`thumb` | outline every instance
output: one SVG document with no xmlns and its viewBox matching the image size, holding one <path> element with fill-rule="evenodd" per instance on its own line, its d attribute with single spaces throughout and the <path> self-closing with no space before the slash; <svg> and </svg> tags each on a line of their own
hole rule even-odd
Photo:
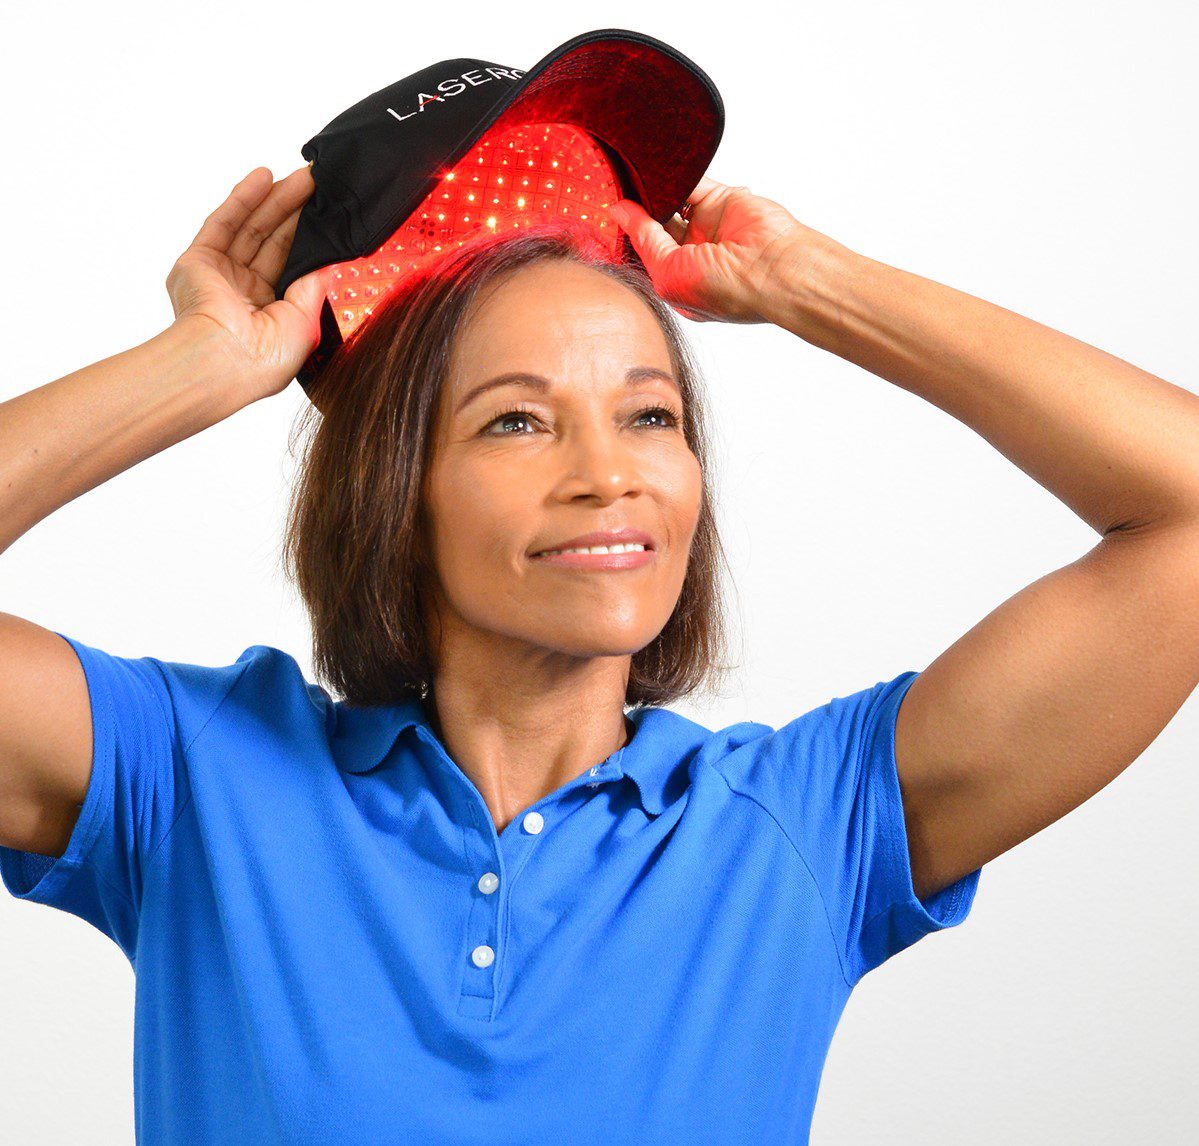
<svg viewBox="0 0 1199 1146">
<path fill-rule="evenodd" d="M 292 282 L 284 292 L 284 300 L 294 305 L 314 326 L 318 325 L 322 304 L 326 296 L 330 273 L 329 268 L 321 267 Z"/>
<path fill-rule="evenodd" d="M 653 277 L 659 265 L 669 254 L 678 248 L 678 244 L 662 225 L 650 216 L 638 202 L 621 198 L 609 208 L 610 217 L 627 233 L 634 248 Z"/>
</svg>

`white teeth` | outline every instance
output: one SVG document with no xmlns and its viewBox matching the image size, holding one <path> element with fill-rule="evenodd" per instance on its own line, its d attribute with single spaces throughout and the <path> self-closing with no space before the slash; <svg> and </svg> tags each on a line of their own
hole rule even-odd
<svg viewBox="0 0 1199 1146">
<path fill-rule="evenodd" d="M 625 545 L 600 546 L 585 548 L 577 548 L 543 551 L 535 555 L 542 556 L 550 554 L 565 553 L 616 554 L 628 552 L 638 552 L 645 551 L 645 546 L 639 543 L 633 543 Z"/>
</svg>

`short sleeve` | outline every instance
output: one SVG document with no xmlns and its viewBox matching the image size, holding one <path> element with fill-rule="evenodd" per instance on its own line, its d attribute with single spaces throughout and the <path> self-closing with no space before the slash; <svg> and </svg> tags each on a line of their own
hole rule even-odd
<svg viewBox="0 0 1199 1146">
<path fill-rule="evenodd" d="M 17 898 L 51 906 L 86 920 L 114 941 L 134 961 L 144 872 L 156 849 L 170 831 L 186 799 L 187 783 L 183 764 L 186 741 L 219 706 L 231 683 L 230 670 L 164 662 L 152 657 L 122 658 L 57 632 L 74 649 L 85 673 L 92 721 L 93 757 L 85 798 L 65 850 L 59 858 L 0 846 L 0 875 L 7 890 Z"/>
<path fill-rule="evenodd" d="M 824 898 L 849 986 L 929 933 L 961 924 L 970 913 L 981 872 L 979 868 L 923 900 L 915 894 L 895 751 L 895 729 L 900 703 L 919 673 L 912 670 L 846 697 L 840 697 L 784 726 L 766 740 L 776 758 L 770 772 L 781 777 L 776 798 L 786 828 L 802 850 Z"/>
</svg>

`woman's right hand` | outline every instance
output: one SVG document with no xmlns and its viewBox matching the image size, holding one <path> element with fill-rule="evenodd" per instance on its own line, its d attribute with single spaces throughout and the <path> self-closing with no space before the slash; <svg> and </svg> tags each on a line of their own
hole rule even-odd
<svg viewBox="0 0 1199 1146">
<path fill-rule="evenodd" d="M 165 280 L 177 321 L 190 328 L 202 323 L 215 324 L 232 364 L 256 398 L 279 393 L 288 385 L 319 341 L 319 318 L 329 270 L 322 267 L 293 282 L 277 301 L 274 288 L 286 262 L 302 206 L 316 187 L 307 164 L 275 183 L 268 167 L 255 168 L 236 185 L 226 200 L 206 220 L 186 251 L 178 258 Z"/>
</svg>

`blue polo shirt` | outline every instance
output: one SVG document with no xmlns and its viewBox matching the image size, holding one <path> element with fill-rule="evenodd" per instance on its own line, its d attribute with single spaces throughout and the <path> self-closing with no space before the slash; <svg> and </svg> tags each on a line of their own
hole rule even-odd
<svg viewBox="0 0 1199 1146">
<path fill-rule="evenodd" d="M 913 892 L 893 741 L 896 712 L 915 670 L 823 705 L 779 727 L 744 721 L 713 731 L 664 707 L 633 710 L 631 742 L 522 811 L 498 835 L 482 797 L 436 737 L 420 703 L 354 709 L 307 681 L 292 655 L 254 644 L 232 664 L 218 667 L 121 657 L 68 637 L 86 672 L 94 729 L 93 769 L 78 821 L 60 859 L 0 848 L 0 872 L 10 894 L 78 915 L 116 942 L 135 970 L 134 1096 L 140 1144 L 314 1143 L 429 1144 L 806 1142 L 826 1053 L 849 994 L 863 976 L 928 933 L 962 923 L 972 906 L 980 870 L 922 901 Z"/>
</svg>

